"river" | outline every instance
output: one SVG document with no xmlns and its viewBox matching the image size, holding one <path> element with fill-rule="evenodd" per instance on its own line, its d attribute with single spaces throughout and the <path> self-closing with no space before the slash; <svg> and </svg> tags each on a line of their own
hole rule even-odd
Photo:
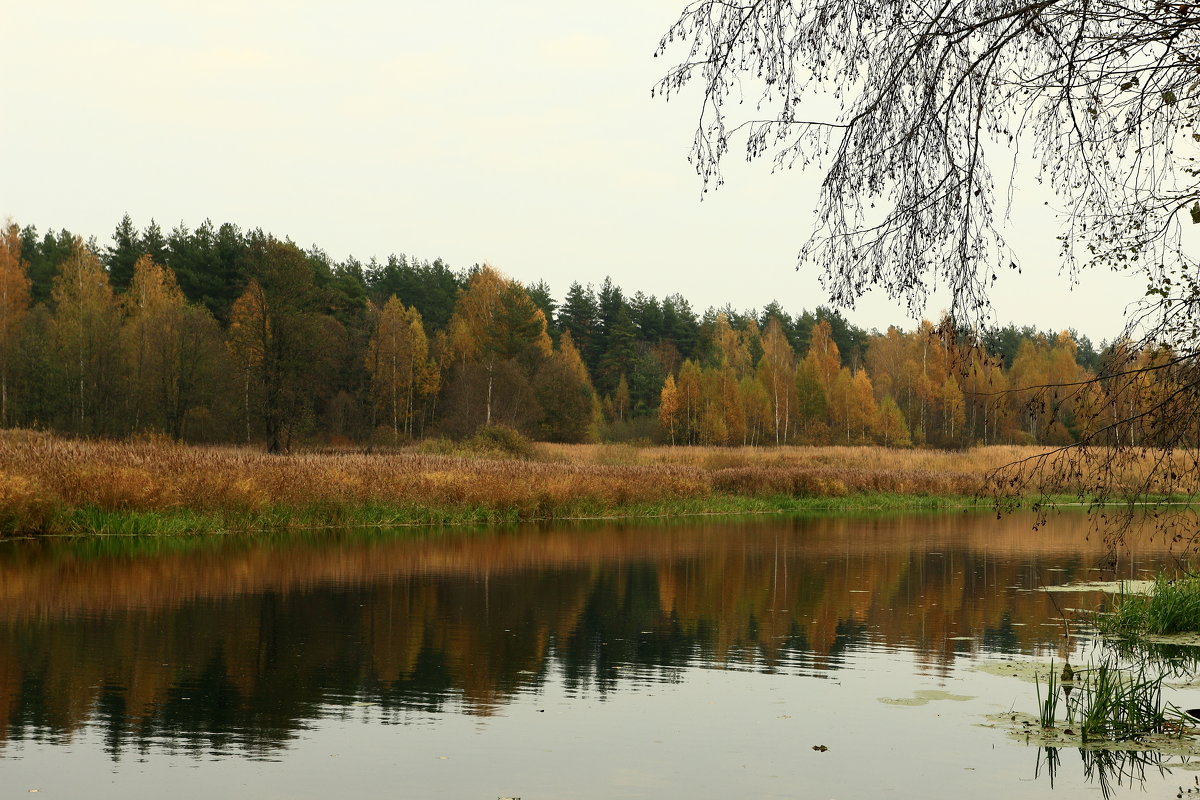
<svg viewBox="0 0 1200 800">
<path fill-rule="evenodd" d="M 501 530 L 318 531 L 239 537 L 9 541 L 0 543 L 0 797 L 113 798 L 546 798 L 985 798 L 1167 796 L 1199 783 L 1185 758 L 1124 761 L 1106 775 L 1078 749 L 1046 750 L 989 725 L 989 716 L 1009 710 L 1037 712 L 1034 684 L 987 670 L 998 663 L 1083 657 L 1095 644 L 1075 609 L 1095 609 L 1103 594 L 1046 592 L 1043 587 L 1088 580 L 1152 576 L 1167 554 L 1136 535 L 1115 563 L 1083 513 L 1057 515 L 1036 531 L 1029 516 L 950 512 L 938 515 L 706 518 L 659 523 L 607 522 Z M 1177 688 L 1167 698 L 1183 707 L 1200 706 L 1200 689 Z"/>
</svg>

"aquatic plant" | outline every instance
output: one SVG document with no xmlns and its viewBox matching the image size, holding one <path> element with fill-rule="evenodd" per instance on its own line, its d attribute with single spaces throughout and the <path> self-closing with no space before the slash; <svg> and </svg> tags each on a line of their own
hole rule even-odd
<svg viewBox="0 0 1200 800">
<path fill-rule="evenodd" d="M 1035 681 L 1035 690 L 1038 696 L 1039 722 L 1042 728 L 1054 728 L 1057 715 L 1058 693 L 1056 684 L 1053 661 L 1051 661 L 1050 672 L 1048 679 L 1047 694 L 1044 699 L 1041 695 L 1041 686 L 1040 681 Z"/>
<path fill-rule="evenodd" d="M 1180 735 L 1190 730 L 1186 715 L 1173 705 L 1164 703 L 1162 695 L 1163 674 L 1151 671 L 1145 662 L 1131 667 L 1120 667 L 1113 658 L 1109 657 L 1084 669 L 1074 670 L 1069 680 L 1056 681 L 1053 664 L 1047 682 L 1047 696 L 1043 699 L 1040 680 L 1036 682 L 1039 707 L 1039 721 L 1044 729 L 1056 727 L 1058 688 L 1062 689 L 1065 699 L 1067 731 L 1076 727 L 1083 743 L 1127 741 L 1152 734 Z"/>
<path fill-rule="evenodd" d="M 1101 632 L 1111 635 L 1126 637 L 1136 637 L 1140 635 L 1163 635 L 1188 632 L 1200 632 L 1200 578 L 1190 577 L 1171 579 L 1161 574 L 1156 578 L 1149 594 L 1120 593 L 1114 598 L 1112 614 L 1098 616 L 1096 623 Z"/>
</svg>

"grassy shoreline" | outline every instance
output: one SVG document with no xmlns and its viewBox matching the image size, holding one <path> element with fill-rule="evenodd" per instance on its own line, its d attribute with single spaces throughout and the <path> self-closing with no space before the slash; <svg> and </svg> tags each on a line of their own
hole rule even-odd
<svg viewBox="0 0 1200 800">
<path fill-rule="evenodd" d="M 58 509 L 47 516 L 38 531 L 3 532 L 0 539 L 22 537 L 141 536 L 176 536 L 316 530 L 334 528 L 497 527 L 542 522 L 573 522 L 603 520 L 652 520 L 712 516 L 830 516 L 843 514 L 861 516 L 959 511 L 964 512 L 994 513 L 997 507 L 991 498 L 959 495 L 901 495 L 885 493 L 864 493 L 835 497 L 754 497 L 719 495 L 661 503 L 641 503 L 612 506 L 585 503 L 547 510 L 511 507 L 392 505 L 378 504 L 350 505 L 270 506 L 252 511 L 188 509 L 142 510 L 118 510 L 90 507 Z M 1039 498 L 1039 503 L 1061 509 L 1083 510 L 1088 505 L 1071 496 L 1054 499 Z M 1032 503 L 1019 501 L 1013 508 L 1029 508 Z"/>
<path fill-rule="evenodd" d="M 902 450 L 864 447 L 725 449 L 536 445 L 532 455 L 519 459 L 492 452 L 432 454 L 416 448 L 371 454 L 339 450 L 272 457 L 248 448 L 187 446 L 161 442 L 73 440 L 27 431 L 0 431 L 0 537 L 48 535 L 188 534 L 350 526 L 492 525 L 551 520 L 678 517 L 700 515 L 904 512 L 994 508 L 987 477 L 993 469 L 1038 451 L 1034 448 L 993 447 L 959 451 Z M 1036 502 L 1086 503 L 1075 487 L 1040 487 Z M 1031 505 L 1034 495 L 1007 499 L 1009 505 Z"/>
<path fill-rule="evenodd" d="M 40 531 L 25 531 L 15 535 L 65 536 L 114 535 L 181 535 L 253 532 L 329 528 L 468 526 L 512 525 L 535 522 L 615 519 L 632 520 L 699 516 L 782 515 L 848 513 L 860 514 L 958 510 L 988 511 L 994 507 L 990 500 L 965 496 L 909 496 L 879 493 L 850 495 L 836 498 L 779 496 L 766 498 L 724 495 L 682 499 L 668 503 L 636 503 L 620 505 L 575 504 L 551 509 L 512 507 L 393 505 L 374 504 L 352 505 L 270 506 L 252 511 L 180 509 L 146 511 L 105 509 L 92 507 L 58 509 L 47 514 Z"/>
</svg>

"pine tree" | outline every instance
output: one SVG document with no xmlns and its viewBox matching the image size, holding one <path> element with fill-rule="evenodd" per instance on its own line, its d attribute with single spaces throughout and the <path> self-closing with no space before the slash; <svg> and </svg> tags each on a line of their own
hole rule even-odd
<svg viewBox="0 0 1200 800">
<path fill-rule="evenodd" d="M 558 349 L 541 366 L 534 380 L 534 391 L 542 412 L 537 430 L 539 437 L 545 440 L 573 443 L 589 442 L 595 439 L 595 422 L 598 412 L 598 404 L 588 373 L 569 331 L 564 331 L 560 337 Z"/>
<path fill-rule="evenodd" d="M 106 251 L 105 262 L 108 269 L 110 282 L 116 290 L 123 291 L 129 286 L 133 278 L 135 265 L 143 251 L 138 231 L 129 214 L 125 214 L 113 233 L 112 240 L 113 244 Z"/>
<path fill-rule="evenodd" d="M 599 311 L 594 294 L 590 287 L 585 289 L 579 282 L 572 282 L 563 304 L 556 318 L 557 327 L 561 331 L 569 331 L 575 344 L 591 374 L 595 374 L 599 364 L 599 358 L 602 353 L 598 351 L 599 345 Z"/>
</svg>

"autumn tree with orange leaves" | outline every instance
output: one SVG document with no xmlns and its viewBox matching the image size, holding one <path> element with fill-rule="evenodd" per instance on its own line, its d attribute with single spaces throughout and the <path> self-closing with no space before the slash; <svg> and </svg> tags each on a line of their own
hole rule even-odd
<svg viewBox="0 0 1200 800">
<path fill-rule="evenodd" d="M 21 333 L 21 327 L 30 305 L 30 282 L 27 272 L 27 266 L 21 259 L 20 229 L 11 223 L 0 236 L 0 427 L 7 426 L 9 419 L 9 379 L 11 354 Z"/>
</svg>

